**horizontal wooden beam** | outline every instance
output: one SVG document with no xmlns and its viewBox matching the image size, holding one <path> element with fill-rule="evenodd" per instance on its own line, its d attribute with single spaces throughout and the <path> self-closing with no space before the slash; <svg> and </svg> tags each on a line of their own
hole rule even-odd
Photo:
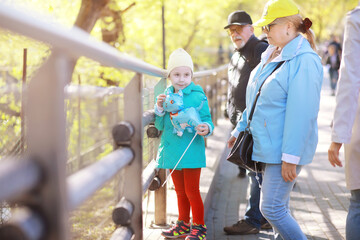
<svg viewBox="0 0 360 240">
<path fill-rule="evenodd" d="M 114 142 L 114 143 L 117 147 L 127 145 L 129 145 L 131 141 L 131 139 L 134 134 L 134 128 L 131 123 L 123 121 L 114 126 L 112 129 L 112 135 Z"/>
<path fill-rule="evenodd" d="M 150 124 L 151 123 L 155 122 L 155 115 L 154 110 L 147 110 L 149 111 L 145 111 L 143 114 L 143 127 L 144 127 Z"/>
<path fill-rule="evenodd" d="M 69 210 L 73 210 L 79 206 L 87 199 L 99 189 L 108 181 L 112 179 L 120 170 L 131 162 L 134 156 L 134 154 L 130 148 L 122 148 L 112 152 L 97 162 L 75 173 L 67 178 L 68 192 Z"/>
<path fill-rule="evenodd" d="M 143 171 L 142 176 L 143 196 L 144 195 L 146 191 L 147 191 L 153 180 L 157 172 L 157 164 L 155 160 L 152 160 Z"/>
<path fill-rule="evenodd" d="M 126 69 L 137 72 L 159 77 L 166 77 L 166 71 L 143 61 L 120 52 L 115 48 L 103 42 L 98 41 L 86 32 L 76 27 L 69 29 L 55 23 L 49 23 L 44 20 L 37 19 L 26 13 L 5 5 L 6 4 L 0 4 L 0 27 L 32 38 L 49 44 L 64 51 L 68 55 L 77 58 L 84 56 L 99 62 L 107 66 L 122 69 Z"/>
<path fill-rule="evenodd" d="M 195 78 L 194 81 L 196 82 L 198 77 L 199 78 L 209 76 L 213 76 L 217 75 L 219 71 L 222 71 L 227 69 L 228 68 L 228 64 L 225 64 L 217 68 L 208 70 L 201 71 L 195 72 L 193 77 Z"/>
<path fill-rule="evenodd" d="M 39 165 L 34 161 L 30 159 L 12 159 L 8 158 L 10 159 L 0 160 L 0 202 L 2 201 L 14 199 L 27 192 L 31 190 L 40 182 L 41 178 L 41 169 Z"/>
<path fill-rule="evenodd" d="M 111 240 L 128 240 L 132 239 L 133 234 L 133 230 L 131 228 L 127 227 L 120 227 L 119 229 L 118 227 L 112 235 L 110 239 Z"/>
<path fill-rule="evenodd" d="M 28 208 L 23 207 L 17 209 L 13 214 L 10 221 L 0 226 L 0 239 L 6 240 L 38 240 L 42 239 L 45 231 L 45 225 L 43 221 L 40 216 Z"/>
<path fill-rule="evenodd" d="M 131 223 L 131 217 L 134 211 L 134 206 L 131 202 L 127 200 L 123 197 L 117 204 L 114 209 L 112 213 L 112 218 L 113 222 L 117 225 L 125 226 L 129 226 Z"/>
</svg>

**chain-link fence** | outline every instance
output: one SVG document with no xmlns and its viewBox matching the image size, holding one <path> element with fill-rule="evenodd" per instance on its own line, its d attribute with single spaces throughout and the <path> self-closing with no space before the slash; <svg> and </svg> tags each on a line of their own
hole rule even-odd
<svg viewBox="0 0 360 240">
<path fill-rule="evenodd" d="M 4 68 L 0 73 L 0 117 L 0 132 L 1 136 L 0 141 L 0 161 L 5 157 L 11 157 L 15 160 L 25 149 L 24 139 L 22 135 L 24 129 L 22 127 L 21 108 L 21 92 L 20 90 L 21 86 L 21 82 L 13 76 Z M 12 210 L 15 206 L 11 206 L 8 202 L 0 202 L 0 224 L 6 223 L 11 218 L 11 214 Z"/>
<path fill-rule="evenodd" d="M 113 150 L 113 142 L 111 134 L 112 127 L 123 119 L 124 112 L 123 107 L 123 88 L 115 87 L 102 87 L 74 84 L 66 86 L 65 90 L 66 96 L 67 133 L 67 146 L 68 151 L 67 174 L 70 175 L 81 169 L 102 158 Z M 111 219 L 111 214 L 115 201 L 119 195 L 123 186 L 117 186 L 122 174 L 119 174 L 117 178 L 109 183 L 86 202 L 82 207 L 71 213 L 71 222 L 73 239 L 102 239 L 109 238 L 115 227 Z M 26 149 L 25 125 L 26 115 L 21 114 L 21 100 L 22 90 L 21 81 L 14 78 L 7 73 L 2 73 L 0 77 L 2 96 L 0 103 L 1 124 L 0 129 L 2 137 L 0 141 L 0 158 L 19 157 Z M 144 82 L 143 97 L 144 111 L 153 108 L 154 100 L 153 88 L 158 79 L 148 77 Z M 145 133 L 143 142 L 144 152 L 144 166 L 153 159 L 156 153 L 155 140 L 148 138 Z M 0 202 L 0 224 L 4 224 L 11 218 L 11 214 L 15 207 L 6 202 Z M 9 78 L 11 78 L 12 84 L 9 84 Z M 85 75 L 78 78 L 89 77 Z M 26 95 L 26 86 L 24 91 Z"/>
<path fill-rule="evenodd" d="M 111 133 L 112 128 L 115 124 L 120 122 L 125 114 L 123 110 L 123 93 L 124 89 L 115 87 L 105 88 L 90 86 L 78 86 L 72 85 L 67 88 L 68 97 L 67 100 L 67 112 L 68 158 L 67 170 L 69 174 L 73 173 L 101 158 L 113 150 L 113 145 Z M 72 212 L 70 220 L 71 222 L 73 239 L 109 239 L 112 233 L 115 229 L 115 225 L 112 221 L 111 216 L 115 201 L 122 195 L 122 190 L 125 186 L 121 185 L 122 181 L 121 171 L 116 178 L 95 194 L 89 199 L 78 209 Z M 154 102 L 154 97 L 153 90 L 157 80 L 153 78 L 148 78 L 144 80 L 143 99 L 143 110 L 145 111 L 153 108 Z M 156 139 L 149 138 L 144 133 L 143 144 L 143 161 L 144 168 L 155 157 L 156 151 Z"/>
</svg>

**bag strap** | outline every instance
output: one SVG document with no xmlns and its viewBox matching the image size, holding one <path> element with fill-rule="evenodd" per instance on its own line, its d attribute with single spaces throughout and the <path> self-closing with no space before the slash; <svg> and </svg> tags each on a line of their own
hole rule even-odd
<svg viewBox="0 0 360 240">
<path fill-rule="evenodd" d="M 255 106 L 260 95 L 261 91 L 261 89 L 263 85 L 269 76 L 273 75 L 271 74 L 273 73 L 286 61 L 282 61 L 278 63 L 278 64 L 265 80 L 264 80 L 259 89 L 257 93 L 253 104 L 251 109 L 250 114 L 248 118 L 248 123 L 246 128 L 249 128 L 255 108 Z"/>
</svg>

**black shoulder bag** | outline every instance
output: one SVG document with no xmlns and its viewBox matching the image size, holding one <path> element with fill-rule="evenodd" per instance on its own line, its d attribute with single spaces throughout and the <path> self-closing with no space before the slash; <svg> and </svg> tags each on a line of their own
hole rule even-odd
<svg viewBox="0 0 360 240">
<path fill-rule="evenodd" d="M 227 158 L 227 160 L 237 165 L 254 172 L 263 172 L 264 168 L 263 163 L 252 160 L 253 144 L 253 138 L 250 129 L 250 125 L 255 108 L 256 104 L 261 92 L 261 89 L 266 80 L 266 78 L 261 85 L 257 93 L 252 107 L 248 118 L 248 122 L 247 126 L 244 131 L 241 131 L 234 144 Z M 269 76 L 277 70 L 285 61 L 281 61 L 274 69 Z"/>
</svg>

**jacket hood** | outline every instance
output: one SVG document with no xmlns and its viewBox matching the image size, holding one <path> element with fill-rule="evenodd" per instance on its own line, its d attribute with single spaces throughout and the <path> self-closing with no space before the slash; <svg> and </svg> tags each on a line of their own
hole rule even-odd
<svg viewBox="0 0 360 240">
<path fill-rule="evenodd" d="M 314 54 L 318 56 L 315 51 L 311 48 L 310 44 L 307 39 L 300 34 L 298 36 L 289 42 L 282 50 L 279 56 L 272 60 L 274 62 L 286 61 L 290 60 L 295 57 L 305 53 L 309 53 Z M 277 47 L 273 45 L 269 45 L 269 46 L 266 50 L 262 55 L 262 61 L 265 62 L 267 61 L 271 54 L 276 48 Z"/>
<path fill-rule="evenodd" d="M 182 89 L 182 93 L 187 95 L 191 93 L 192 91 L 196 91 L 204 93 L 204 92 L 201 86 L 193 84 L 195 83 L 193 82 L 191 82 L 186 88 Z M 171 92 L 175 92 L 173 91 L 175 90 L 173 86 L 172 85 L 168 87 L 165 91 L 166 92 L 170 90 Z"/>
</svg>

